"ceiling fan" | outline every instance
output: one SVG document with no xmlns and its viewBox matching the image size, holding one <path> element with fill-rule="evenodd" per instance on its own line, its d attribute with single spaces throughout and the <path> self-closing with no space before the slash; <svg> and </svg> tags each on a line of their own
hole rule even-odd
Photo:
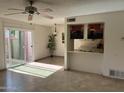
<svg viewBox="0 0 124 93">
<path fill-rule="evenodd" d="M 34 2 L 34 0 L 27 0 L 29 4 L 29 6 L 26 6 L 24 10 L 22 9 L 10 8 L 7 10 L 16 10 L 21 12 L 12 13 L 6 14 L 4 15 L 9 15 L 22 14 L 28 14 L 28 21 L 32 21 L 33 17 L 33 15 L 38 14 L 36 15 L 40 15 L 41 14 L 36 7 L 33 6 Z M 53 12 L 53 10 L 49 8 L 44 8 L 46 9 L 42 9 L 42 12 Z M 53 19 L 53 16 L 47 15 L 43 13 L 42 16 L 46 18 Z"/>
</svg>

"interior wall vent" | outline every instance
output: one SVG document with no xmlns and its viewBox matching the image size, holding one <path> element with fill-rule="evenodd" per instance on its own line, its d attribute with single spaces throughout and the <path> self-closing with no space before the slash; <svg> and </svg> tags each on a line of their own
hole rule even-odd
<svg viewBox="0 0 124 93">
<path fill-rule="evenodd" d="M 116 70 L 110 70 L 109 75 L 113 77 L 118 78 L 124 79 L 124 72 Z"/>
<path fill-rule="evenodd" d="M 67 22 L 75 22 L 77 20 L 74 18 L 71 18 L 67 19 Z"/>
</svg>

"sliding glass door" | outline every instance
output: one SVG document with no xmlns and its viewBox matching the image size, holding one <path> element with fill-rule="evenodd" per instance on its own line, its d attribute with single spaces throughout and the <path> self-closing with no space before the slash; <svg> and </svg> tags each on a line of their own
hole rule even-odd
<svg viewBox="0 0 124 93">
<path fill-rule="evenodd" d="M 6 28 L 5 31 L 5 51 L 6 57 L 7 67 L 11 67 L 24 64 L 27 62 L 32 61 L 32 60 L 33 55 L 32 57 L 32 41 L 31 43 L 32 39 L 31 36 L 31 32 L 28 33 L 28 32 L 16 29 L 8 28 Z M 29 55 L 30 55 L 30 57 L 29 59 Z M 30 53 L 31 53 L 31 54 L 28 54 Z"/>
</svg>

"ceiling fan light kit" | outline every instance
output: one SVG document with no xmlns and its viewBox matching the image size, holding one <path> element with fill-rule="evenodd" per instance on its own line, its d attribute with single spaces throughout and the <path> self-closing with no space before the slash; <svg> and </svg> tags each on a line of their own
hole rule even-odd
<svg viewBox="0 0 124 93">
<path fill-rule="evenodd" d="M 33 17 L 34 16 L 29 14 L 28 17 L 28 21 L 31 21 Z"/>
</svg>

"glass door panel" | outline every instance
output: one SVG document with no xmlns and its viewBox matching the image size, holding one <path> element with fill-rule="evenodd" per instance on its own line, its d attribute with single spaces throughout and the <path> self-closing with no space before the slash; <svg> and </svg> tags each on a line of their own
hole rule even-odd
<svg viewBox="0 0 124 93">
<path fill-rule="evenodd" d="M 8 63 L 7 66 L 7 67 L 11 67 L 23 64 L 25 63 L 24 50 L 24 32 L 22 31 L 17 30 L 9 29 L 9 36 L 8 40 L 9 39 L 7 44 L 6 42 L 6 46 L 9 45 L 7 49 L 6 47 L 7 51 L 11 52 L 8 54 L 7 53 L 7 57 L 9 54 L 9 59 L 7 63 Z M 7 33 L 6 30 L 5 33 Z"/>
</svg>

